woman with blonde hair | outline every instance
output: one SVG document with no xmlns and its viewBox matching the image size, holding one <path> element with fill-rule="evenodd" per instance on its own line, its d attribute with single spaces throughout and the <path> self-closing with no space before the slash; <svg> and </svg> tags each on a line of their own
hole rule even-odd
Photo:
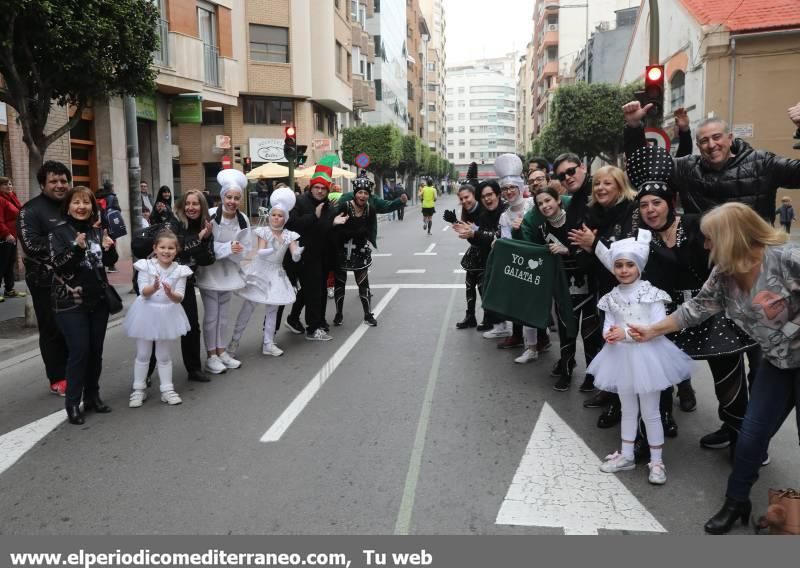
<svg viewBox="0 0 800 568">
<path fill-rule="evenodd" d="M 764 357 L 752 387 L 751 396 L 736 446 L 733 470 L 729 477 L 724 506 L 705 525 L 706 533 L 726 534 L 739 519 L 745 525 L 752 511 L 749 495 L 767 452 L 770 440 L 794 408 L 800 418 L 800 248 L 787 242 L 787 235 L 773 228 L 748 206 L 738 203 L 728 203 L 712 210 L 703 217 L 701 226 L 714 268 L 699 294 L 681 305 L 672 315 L 650 326 L 631 326 L 631 336 L 638 341 L 646 341 L 661 335 L 697 325 L 713 315 L 723 312 L 759 343 Z"/>
</svg>

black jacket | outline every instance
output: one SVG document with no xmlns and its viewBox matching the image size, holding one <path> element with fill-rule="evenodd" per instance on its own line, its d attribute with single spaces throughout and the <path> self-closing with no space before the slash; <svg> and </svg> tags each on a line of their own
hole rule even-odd
<svg viewBox="0 0 800 568">
<path fill-rule="evenodd" d="M 800 190 L 800 161 L 777 156 L 771 152 L 755 150 L 746 142 L 736 138 L 731 149 L 733 155 L 721 170 L 715 170 L 707 166 L 698 154 L 676 158 L 672 182 L 679 193 L 684 212 L 701 214 L 718 205 L 728 202 L 741 202 L 751 207 L 768 222 L 772 222 L 775 211 L 776 191 L 780 187 Z M 624 135 L 626 152 L 646 144 L 643 128 L 625 127 Z"/>
<path fill-rule="evenodd" d="M 87 223 L 79 223 L 68 220 L 60 222 L 49 235 L 49 257 L 54 270 L 54 276 L 51 291 L 51 306 L 54 311 L 65 311 L 81 307 L 91 309 L 106 301 L 103 289 L 108 283 L 104 266 L 115 264 L 119 258 L 114 245 L 107 251 L 102 250 L 102 229 L 92 227 Z M 87 248 L 82 248 L 75 243 L 75 238 L 79 232 L 86 234 Z"/>
<path fill-rule="evenodd" d="M 172 217 L 168 222 L 149 226 L 133 236 L 131 246 L 134 258 L 148 258 L 153 251 L 153 245 L 155 238 L 161 230 L 170 229 L 178 238 L 180 249 L 175 261 L 194 270 L 199 266 L 207 266 L 215 263 L 214 243 L 213 234 L 208 236 L 205 240 L 201 240 L 198 236 L 200 229 L 193 227 L 186 228 L 177 218 Z"/>
<path fill-rule="evenodd" d="M 505 209 L 505 205 L 501 202 L 495 210 L 491 211 L 482 206 L 480 207 L 477 219 L 475 222 L 478 228 L 473 237 L 466 240 L 477 250 L 481 267 L 485 267 L 488 258 L 491 251 L 491 246 L 495 239 L 499 238 L 499 221 L 501 216 Z"/>
<path fill-rule="evenodd" d="M 17 235 L 25 256 L 23 261 L 26 269 L 26 279 L 35 286 L 51 286 L 52 272 L 50 266 L 50 258 L 49 235 L 56 226 L 63 220 L 62 211 L 62 202 L 51 199 L 42 193 L 27 202 L 21 209 L 17 219 Z"/>
<path fill-rule="evenodd" d="M 333 227 L 333 217 L 337 209 L 326 199 L 322 201 L 315 200 L 310 191 L 300 196 L 291 212 L 286 228 L 300 234 L 299 244 L 304 247 L 301 263 L 302 262 L 322 259 L 333 251 L 332 243 L 330 238 Z M 318 219 L 315 211 L 320 202 L 324 204 L 321 215 Z"/>
</svg>

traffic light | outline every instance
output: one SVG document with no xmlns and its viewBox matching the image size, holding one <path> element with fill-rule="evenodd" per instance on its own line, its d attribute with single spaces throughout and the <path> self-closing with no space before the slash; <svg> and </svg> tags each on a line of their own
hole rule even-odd
<svg viewBox="0 0 800 568">
<path fill-rule="evenodd" d="M 664 65 L 647 65 L 645 75 L 644 104 L 653 104 L 648 113 L 650 117 L 658 118 L 663 116 L 664 90 Z"/>
<path fill-rule="evenodd" d="M 296 165 L 302 165 L 306 163 L 307 159 L 306 150 L 307 152 L 307 145 L 298 145 L 296 153 Z"/>
<path fill-rule="evenodd" d="M 285 131 L 284 150 L 284 154 L 287 160 L 294 160 L 297 155 L 296 134 L 295 128 L 292 126 L 286 126 L 284 130 Z"/>
<path fill-rule="evenodd" d="M 237 165 L 242 163 L 242 146 L 240 145 L 235 145 L 233 146 L 234 152 L 234 161 Z"/>
<path fill-rule="evenodd" d="M 243 169 L 245 173 L 249 173 L 252 169 L 252 159 L 249 157 L 244 157 Z"/>
</svg>

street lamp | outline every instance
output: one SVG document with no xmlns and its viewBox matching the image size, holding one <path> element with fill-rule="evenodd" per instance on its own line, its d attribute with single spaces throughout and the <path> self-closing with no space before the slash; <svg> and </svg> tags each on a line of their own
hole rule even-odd
<svg viewBox="0 0 800 568">
<path fill-rule="evenodd" d="M 589 54 L 588 52 L 589 46 L 588 44 L 589 40 L 589 3 L 588 2 L 581 4 L 568 4 L 564 5 L 560 4 L 546 4 L 544 7 L 545 10 L 556 10 L 574 8 L 585 8 L 585 48 L 586 50 L 584 68 L 584 79 L 588 84 L 589 76 L 589 68 L 588 70 L 589 62 L 588 58 Z"/>
</svg>

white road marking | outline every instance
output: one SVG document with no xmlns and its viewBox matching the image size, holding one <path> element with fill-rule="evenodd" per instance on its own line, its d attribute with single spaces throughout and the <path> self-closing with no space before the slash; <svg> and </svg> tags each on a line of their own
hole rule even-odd
<svg viewBox="0 0 800 568">
<path fill-rule="evenodd" d="M 436 247 L 436 243 L 431 243 L 424 252 L 418 252 L 413 254 L 416 256 L 433 256 L 438 254 L 432 250 Z"/>
<path fill-rule="evenodd" d="M 0 474 L 4 473 L 38 442 L 66 420 L 66 414 L 63 409 L 50 415 L 0 436 Z"/>
<path fill-rule="evenodd" d="M 261 438 L 261 442 L 274 442 L 278 441 L 321 388 L 370 327 L 365 324 L 361 324 L 323 366 L 295 398 Z M 373 313 L 377 317 L 388 304 L 398 291 L 398 287 L 392 287 L 374 308 Z"/>
<path fill-rule="evenodd" d="M 459 252 L 458 255 L 460 256 L 464 256 L 465 253 L 463 252 Z"/>
<path fill-rule="evenodd" d="M 462 269 L 454 269 L 453 272 L 455 274 L 465 274 L 466 272 L 466 270 Z"/>
<path fill-rule="evenodd" d="M 426 269 L 400 269 L 395 272 L 398 274 L 422 274 L 426 272 Z"/>
<path fill-rule="evenodd" d="M 442 230 L 443 232 L 448 230 L 450 227 L 449 225 L 445 225 Z"/>
<path fill-rule="evenodd" d="M 426 284 L 422 283 L 418 284 L 406 284 L 402 283 L 400 284 L 370 284 L 370 289 L 390 289 L 392 288 L 417 290 L 432 289 L 464 289 L 464 283 L 456 284 Z M 348 290 L 356 290 L 358 289 L 356 285 L 350 285 L 345 287 Z"/>
<path fill-rule="evenodd" d="M 600 460 L 585 443 L 560 417 L 548 404 L 544 403 L 533 433 L 498 514 L 495 524 L 549 527 L 563 527 L 565 534 L 598 535 L 597 529 L 667 532 L 615 475 L 599 471 Z M 620 475 L 646 475 L 640 469 Z"/>
<path fill-rule="evenodd" d="M 375 257 L 391 257 L 393 253 L 374 253 L 370 256 Z"/>
</svg>

